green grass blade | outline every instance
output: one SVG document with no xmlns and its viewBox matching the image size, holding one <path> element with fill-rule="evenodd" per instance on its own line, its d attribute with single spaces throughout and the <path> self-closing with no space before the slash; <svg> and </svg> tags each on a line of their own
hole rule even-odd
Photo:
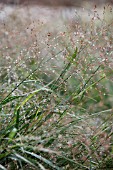
<svg viewBox="0 0 113 170">
<path fill-rule="evenodd" d="M 15 156 L 22 161 L 23 161 L 33 166 L 34 167 L 36 167 L 36 165 L 34 164 L 26 158 L 17 153 L 14 153 L 13 157 L 14 156 Z"/>
<path fill-rule="evenodd" d="M 99 82 L 106 77 L 104 76 L 97 81 L 93 83 L 86 88 L 82 91 L 78 93 L 78 94 L 73 97 L 73 99 L 75 99 L 81 96 L 81 100 L 83 98 L 84 94 L 87 90 L 90 90 L 90 88 L 97 84 Z"/>
<path fill-rule="evenodd" d="M 39 166 L 41 170 L 46 170 L 42 164 L 38 163 L 38 167 Z"/>
<path fill-rule="evenodd" d="M 74 53 L 73 52 L 72 56 L 69 57 L 69 61 L 64 67 L 57 79 L 51 84 L 50 85 L 51 89 L 54 90 L 58 89 L 59 85 L 59 80 L 64 78 L 65 75 L 67 71 L 68 71 L 72 64 L 74 59 L 77 57 L 78 52 L 78 48 L 76 46 L 76 49 Z"/>
<path fill-rule="evenodd" d="M 6 98 L 0 103 L 0 105 L 4 105 L 14 100 L 25 96 L 11 96 Z"/>
<path fill-rule="evenodd" d="M 9 135 L 9 141 L 7 142 L 11 142 L 12 140 L 15 136 L 17 132 L 17 129 L 15 128 L 13 128 Z"/>
<path fill-rule="evenodd" d="M 7 170 L 5 167 L 0 164 L 0 170 Z"/>
<path fill-rule="evenodd" d="M 57 170 L 61 170 L 61 168 L 60 168 L 52 163 L 52 162 L 48 160 L 40 155 L 38 155 L 34 153 L 27 151 L 24 150 L 25 154 L 26 152 L 27 154 L 32 156 L 47 164 L 53 168 Z"/>
</svg>

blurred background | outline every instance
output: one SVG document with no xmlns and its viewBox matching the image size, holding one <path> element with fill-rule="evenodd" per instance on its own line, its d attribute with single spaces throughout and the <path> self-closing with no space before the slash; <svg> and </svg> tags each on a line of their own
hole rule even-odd
<svg viewBox="0 0 113 170">
<path fill-rule="evenodd" d="M 57 1 L 51 0 L 0 0 L 1 3 L 14 4 L 37 4 L 42 5 L 55 6 L 53 5 L 58 6 L 80 6 L 86 3 L 94 3 L 95 5 L 95 2 L 98 6 L 98 4 L 101 5 L 105 3 L 113 3 L 113 0 L 55 0 Z"/>
</svg>

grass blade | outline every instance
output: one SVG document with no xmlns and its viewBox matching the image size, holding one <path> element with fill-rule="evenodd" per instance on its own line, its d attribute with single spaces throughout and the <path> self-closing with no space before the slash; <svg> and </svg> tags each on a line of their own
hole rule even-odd
<svg viewBox="0 0 113 170">
<path fill-rule="evenodd" d="M 40 155 L 34 154 L 36 153 L 32 153 L 28 151 L 23 150 L 25 151 L 24 152 L 40 160 L 41 161 L 42 161 L 47 164 L 53 168 L 57 170 L 62 170 L 57 166 L 55 165 L 50 161 Z"/>
<path fill-rule="evenodd" d="M 35 165 L 30 161 L 24 157 L 17 153 L 14 153 L 14 157 L 15 156 L 21 160 L 35 167 L 37 166 Z"/>
<path fill-rule="evenodd" d="M 5 167 L 0 164 L 0 170 L 7 170 Z"/>
</svg>

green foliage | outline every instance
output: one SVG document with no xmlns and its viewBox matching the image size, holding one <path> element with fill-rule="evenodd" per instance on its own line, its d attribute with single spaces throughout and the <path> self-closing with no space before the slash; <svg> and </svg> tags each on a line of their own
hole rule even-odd
<svg viewBox="0 0 113 170">
<path fill-rule="evenodd" d="M 47 169 L 52 170 L 93 170 L 105 168 L 112 168 L 113 163 L 112 158 L 113 151 L 112 144 L 113 139 L 112 134 L 113 134 L 112 121 L 113 116 L 112 113 L 113 89 L 111 60 L 112 32 L 112 24 L 107 24 L 103 18 L 101 27 L 92 19 L 90 24 L 90 28 L 80 27 L 86 23 L 77 22 L 71 27 L 72 37 L 69 29 L 65 32 L 56 34 L 56 32 L 52 34 L 53 38 L 49 32 L 48 37 L 43 38 L 41 42 L 38 40 L 35 28 L 30 31 L 34 31 L 28 38 L 27 31 L 22 32 L 25 36 L 27 35 L 28 44 L 24 44 L 26 49 L 20 47 L 19 41 L 23 43 L 24 42 L 21 36 L 17 38 L 16 45 L 11 36 L 11 34 L 1 41 L 11 40 L 15 44 L 11 44 L 17 53 L 14 55 L 12 50 L 8 49 L 7 53 L 13 57 L 14 63 L 8 58 L 7 63 L 1 58 L 3 66 L 7 68 L 3 73 L 1 68 L 0 99 L 0 169 L 5 170 L 22 169 L 35 170 L 39 169 L 43 170 Z M 4 48 L 0 51 L 5 55 Z M 42 46 L 47 42 L 47 48 Z M 19 50 L 21 50 L 21 54 L 18 59 Z M 110 29 L 107 34 L 106 29 Z M 72 31 L 75 25 L 74 32 Z M 75 37 L 75 31 L 76 33 L 76 40 Z M 32 43 L 31 36 L 33 40 Z"/>
</svg>

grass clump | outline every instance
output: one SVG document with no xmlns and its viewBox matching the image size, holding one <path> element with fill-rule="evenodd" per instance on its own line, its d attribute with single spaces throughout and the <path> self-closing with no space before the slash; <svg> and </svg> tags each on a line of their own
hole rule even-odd
<svg viewBox="0 0 113 170">
<path fill-rule="evenodd" d="M 113 47 L 112 40 L 112 28 L 113 22 L 109 23 L 105 16 L 105 7 L 103 18 L 98 17 L 95 6 L 91 21 L 84 21 L 78 17 L 68 23 L 65 19 L 63 26 L 58 29 L 51 30 L 51 24 L 55 24 L 56 28 L 58 23 L 52 23 L 44 29 L 46 25 L 40 21 L 35 22 L 29 20 L 25 22 L 13 14 L 8 18 L 14 23 L 16 27 L 12 29 L 9 21 L 2 25 L 0 31 L 1 35 L 0 68 L 1 73 L 0 90 L 1 97 L 0 98 L 0 169 L 6 169 L 10 170 L 17 169 L 37 169 L 76 170 L 86 170 L 107 169 L 112 168 L 112 132 L 112 101 L 113 97 L 112 93 L 112 51 Z M 39 34 L 40 27 L 42 30 L 41 34 Z M 108 11 L 109 6 L 106 7 Z"/>
</svg>

